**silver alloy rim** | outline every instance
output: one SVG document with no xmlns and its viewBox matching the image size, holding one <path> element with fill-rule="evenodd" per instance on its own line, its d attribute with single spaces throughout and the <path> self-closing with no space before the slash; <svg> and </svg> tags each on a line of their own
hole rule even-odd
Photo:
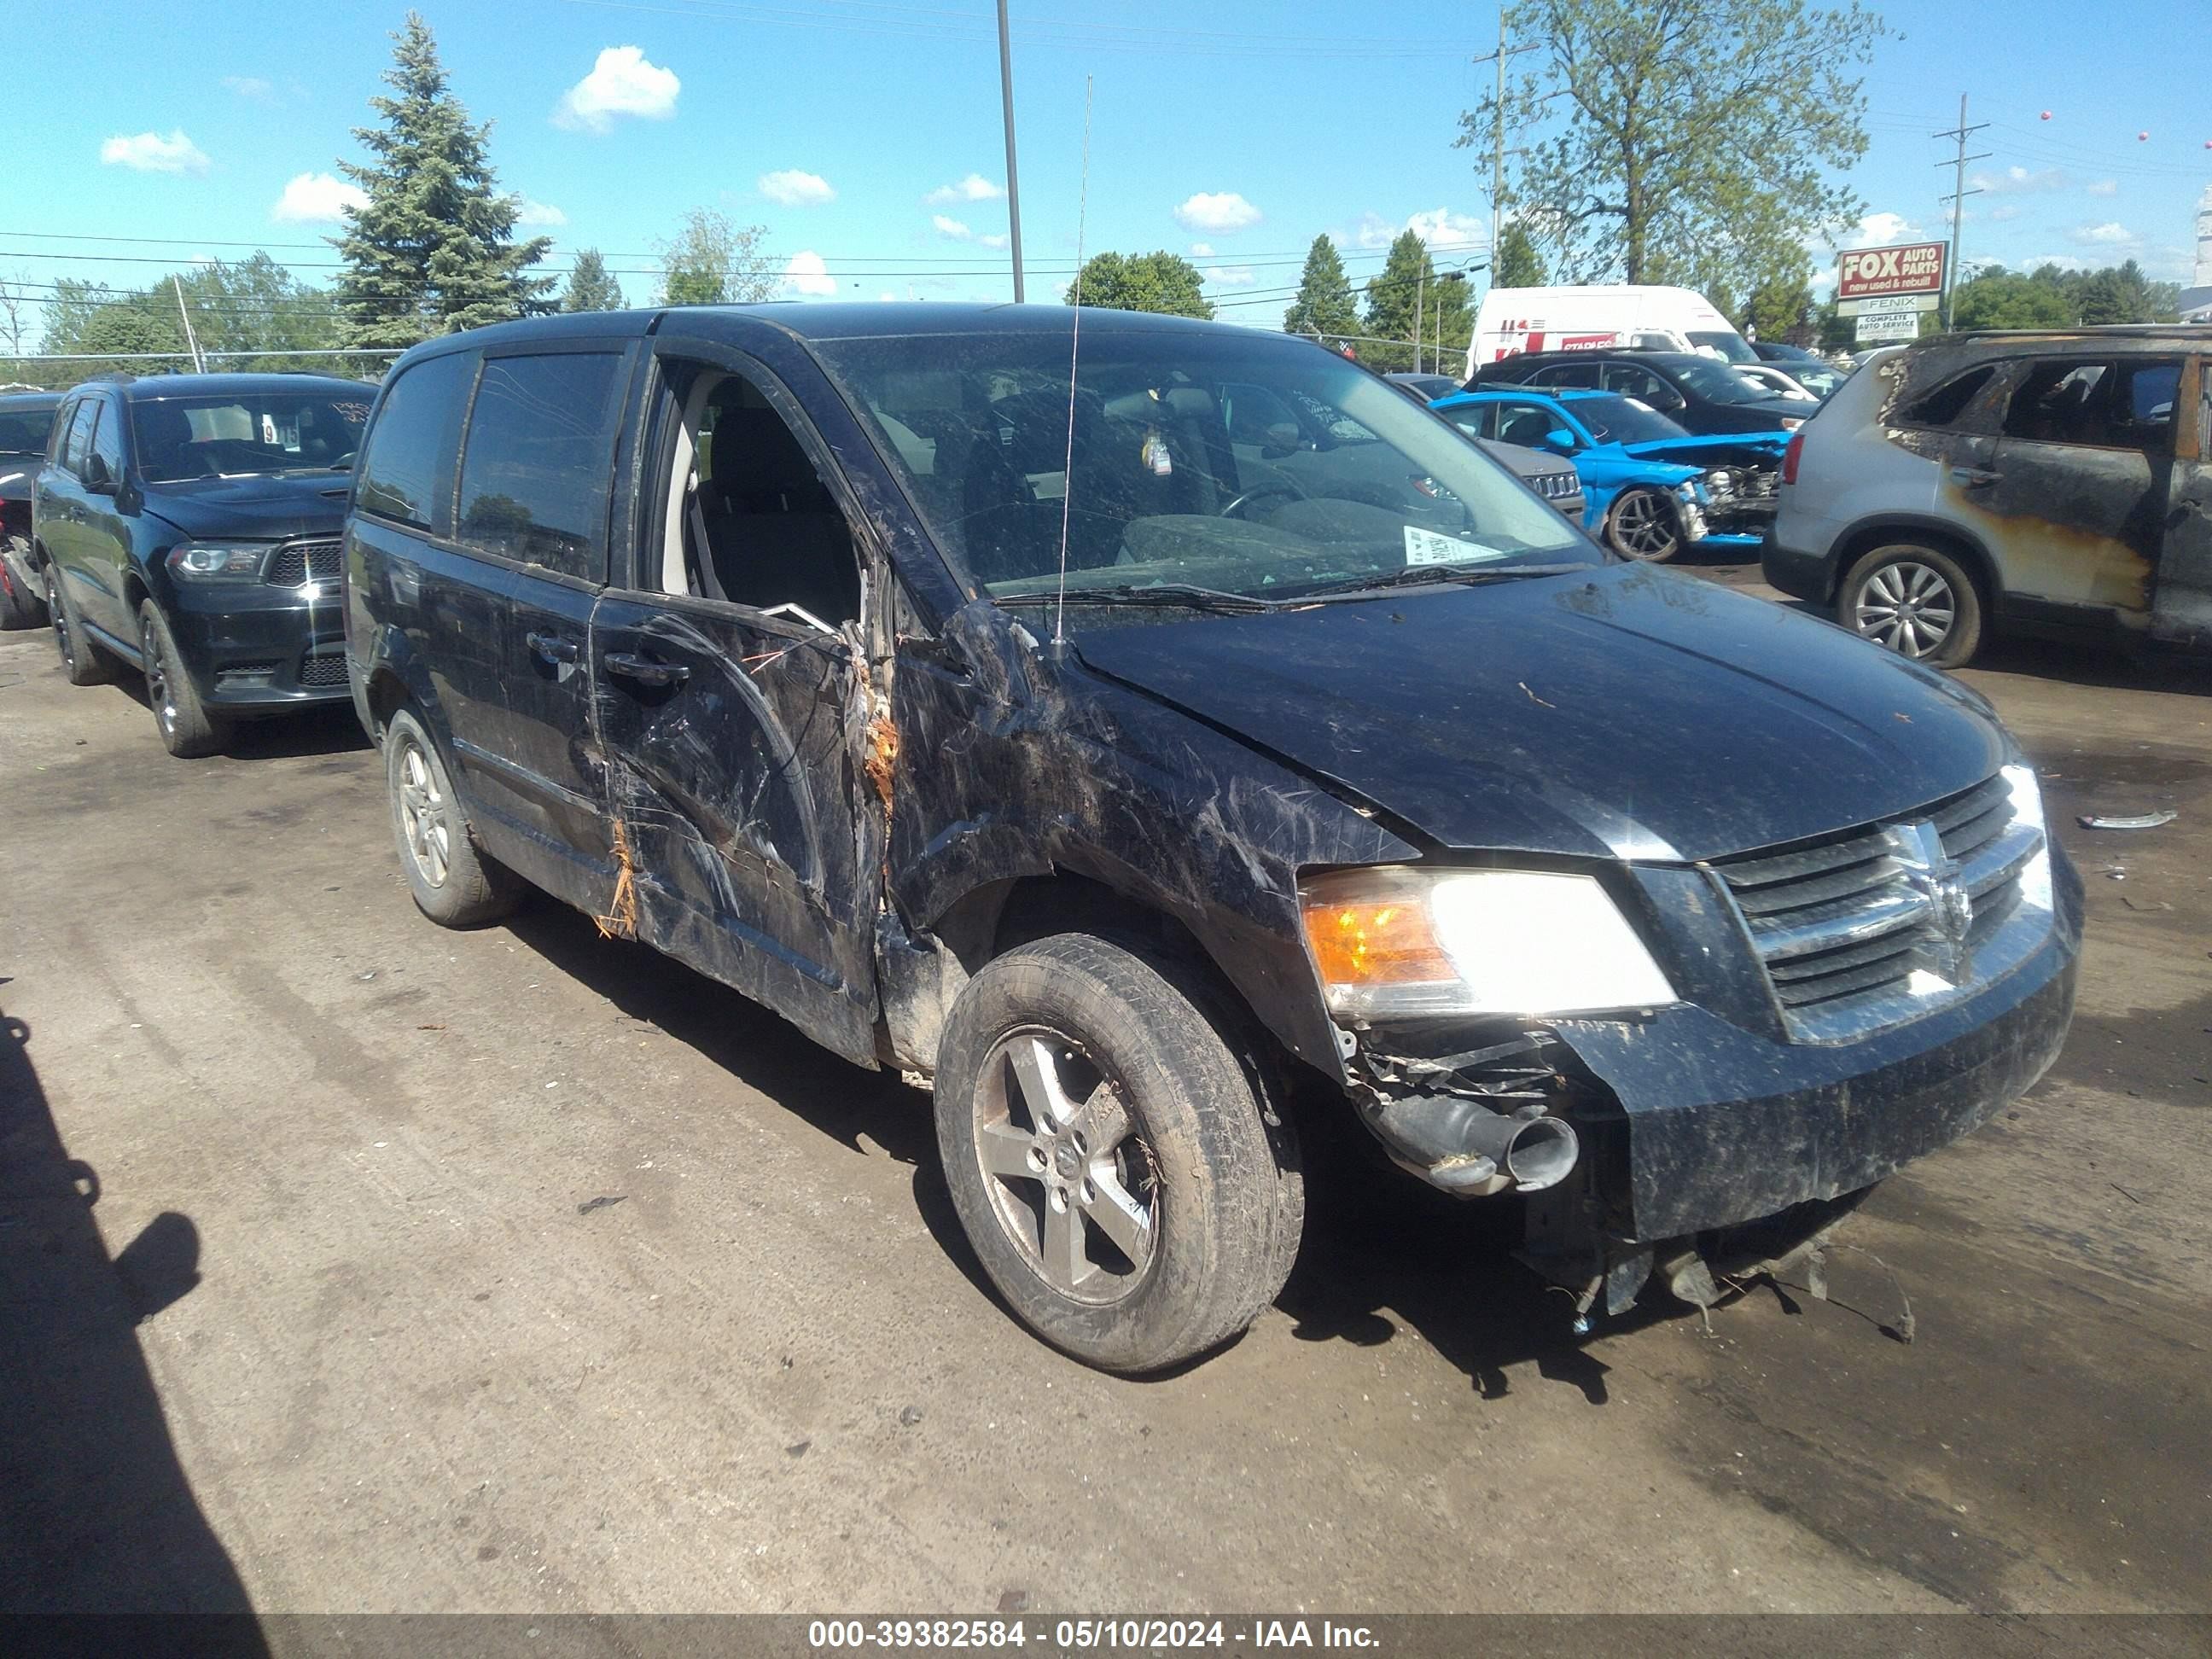
<svg viewBox="0 0 2212 1659">
<path fill-rule="evenodd" d="M 1124 1300 L 1142 1283 L 1155 1256 L 1160 1202 L 1154 1159 L 1120 1090 L 1079 1044 L 1058 1032 L 1031 1026 L 1010 1033 L 993 1048 L 981 1071 L 973 1103 L 975 1147 L 995 1217 L 1029 1267 L 1058 1294 L 1090 1305 L 1108 1305 Z"/>
<path fill-rule="evenodd" d="M 410 740 L 405 743 L 399 761 L 399 803 L 404 836 L 415 864 L 427 883 L 434 889 L 443 886 L 450 866 L 451 834 L 446 800 L 438 787 L 435 775 L 420 745 Z"/>
<path fill-rule="evenodd" d="M 142 628 L 142 648 L 149 699 L 160 728 L 166 735 L 173 729 L 176 714 L 167 666 L 157 630 L 149 624 Z"/>
<path fill-rule="evenodd" d="M 1614 538 L 1618 550 L 1635 557 L 1647 559 L 1671 554 L 1677 542 L 1666 502 L 1647 489 L 1631 492 L 1617 504 L 1614 514 Z"/>
<path fill-rule="evenodd" d="M 1877 570 L 1865 583 L 1854 610 L 1855 628 L 1864 636 L 1911 658 L 1923 658 L 1940 649 L 1952 632 L 1956 615 L 1956 598 L 1950 582 L 1936 569 L 1917 562 L 1902 561 Z"/>
</svg>

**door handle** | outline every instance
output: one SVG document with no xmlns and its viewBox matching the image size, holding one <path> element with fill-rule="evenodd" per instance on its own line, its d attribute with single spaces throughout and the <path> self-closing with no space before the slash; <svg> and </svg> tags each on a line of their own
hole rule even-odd
<svg viewBox="0 0 2212 1659">
<path fill-rule="evenodd" d="M 1982 468 L 1954 465 L 1948 470 L 1952 483 L 1966 487 L 1980 487 L 2000 482 L 2002 475 L 1996 471 Z"/>
<path fill-rule="evenodd" d="M 539 659 L 549 665 L 573 664 L 580 659 L 580 647 L 574 641 L 540 632 L 532 631 L 526 635 L 526 642 Z"/>
<path fill-rule="evenodd" d="M 689 678 L 690 671 L 684 665 L 664 662 L 628 653 L 611 653 L 602 659 L 603 665 L 609 673 L 649 687 L 665 688 L 682 684 Z"/>
</svg>

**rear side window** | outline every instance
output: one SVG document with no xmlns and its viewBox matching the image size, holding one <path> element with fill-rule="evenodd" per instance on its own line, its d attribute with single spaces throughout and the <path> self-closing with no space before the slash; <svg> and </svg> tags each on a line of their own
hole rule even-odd
<svg viewBox="0 0 2212 1659">
<path fill-rule="evenodd" d="M 2005 435 L 2032 441 L 2168 453 L 2172 444 L 2172 406 L 2179 382 L 2179 362 L 2172 360 L 2057 360 L 2037 362 L 2012 396 L 2004 422 Z"/>
<path fill-rule="evenodd" d="M 97 401 L 88 398 L 76 404 L 59 458 L 61 467 L 73 474 L 81 472 L 83 460 L 89 449 L 93 426 L 98 413 Z"/>
<path fill-rule="evenodd" d="M 1562 363 L 1548 367 L 1528 378 L 1529 383 L 1552 386 L 1596 389 L 1598 386 L 1598 366 L 1594 363 Z"/>
<path fill-rule="evenodd" d="M 464 351 L 434 358 L 405 369 L 390 387 L 370 431 L 361 460 L 355 505 L 362 511 L 438 532 L 451 495 L 453 439 L 459 403 L 465 398 L 476 358 Z"/>
<path fill-rule="evenodd" d="M 461 477 L 460 540 L 483 551 L 595 583 L 605 582 L 607 562 L 606 524 L 615 445 L 626 391 L 620 353 L 570 352 L 488 359 L 471 416 Z"/>
<path fill-rule="evenodd" d="M 1995 374 L 1996 366 L 1992 363 L 1975 368 L 1952 379 L 1906 407 L 1898 417 L 1902 423 L 1923 427 L 1942 428 L 1954 425 Z"/>
</svg>

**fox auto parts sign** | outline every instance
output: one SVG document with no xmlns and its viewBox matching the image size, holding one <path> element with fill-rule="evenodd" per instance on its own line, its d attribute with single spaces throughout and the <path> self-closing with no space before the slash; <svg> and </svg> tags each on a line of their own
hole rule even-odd
<svg viewBox="0 0 2212 1659">
<path fill-rule="evenodd" d="M 1940 293 L 1942 288 L 1945 246 L 1941 241 L 1844 252 L 1838 256 L 1837 298 L 1842 301 L 1880 296 Z"/>
</svg>

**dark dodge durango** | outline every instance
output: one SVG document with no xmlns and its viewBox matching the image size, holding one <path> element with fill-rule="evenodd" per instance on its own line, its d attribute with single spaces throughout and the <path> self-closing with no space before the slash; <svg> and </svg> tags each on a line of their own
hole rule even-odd
<svg viewBox="0 0 2212 1659">
<path fill-rule="evenodd" d="M 400 860 L 421 908 L 448 926 L 491 920 L 530 882 L 775 1008 L 847 1059 L 928 1081 L 948 1188 L 978 1257 L 1013 1310 L 1046 1339 L 1102 1367 L 1145 1372 L 1200 1354 L 1239 1332 L 1282 1286 L 1302 1235 L 1299 1135 L 1351 1118 L 1410 1175 L 1455 1194 L 1525 1194 L 1526 1259 L 1593 1310 L 1620 1310 L 1658 1267 L 1680 1290 L 1724 1229 L 1855 1193 L 1972 1128 L 2044 1073 L 2068 1030 L 2080 933 L 2079 881 L 2046 831 L 2035 775 L 1980 696 L 1817 620 L 1604 554 L 1481 451 L 1358 367 L 1292 337 L 1116 312 L 1056 307 L 836 305 L 570 315 L 439 339 L 401 361 L 373 414 L 346 533 L 348 653 L 358 712 L 385 751 Z M 1329 442 L 1240 436 L 1239 407 L 1296 407 Z"/>
</svg>

